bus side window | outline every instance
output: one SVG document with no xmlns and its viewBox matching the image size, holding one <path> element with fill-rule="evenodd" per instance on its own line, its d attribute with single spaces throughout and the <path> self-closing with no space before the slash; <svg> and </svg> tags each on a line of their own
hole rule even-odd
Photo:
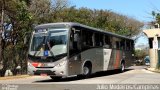
<svg viewBox="0 0 160 90">
<path fill-rule="evenodd" d="M 81 42 L 81 38 L 80 35 L 81 37 L 80 31 L 76 31 L 74 34 L 74 41 L 75 49 L 79 51 L 81 50 L 81 44 L 80 46 Z"/>
<path fill-rule="evenodd" d="M 95 46 L 99 46 L 99 38 L 98 40 L 99 36 L 96 32 L 95 34 Z"/>
<path fill-rule="evenodd" d="M 120 42 L 118 41 L 116 41 L 116 49 L 120 49 Z"/>
<path fill-rule="evenodd" d="M 107 35 L 105 35 L 104 38 L 104 47 L 107 48 L 111 48 L 111 44 L 110 37 Z"/>
<path fill-rule="evenodd" d="M 69 47 L 71 51 L 73 48 L 73 33 L 71 31 L 70 36 Z"/>
<path fill-rule="evenodd" d="M 101 39 L 100 41 L 101 37 L 99 33 L 95 33 L 95 46 L 101 46 L 102 45 L 103 37 L 102 38 L 102 42 Z"/>
<path fill-rule="evenodd" d="M 116 49 L 116 42 L 115 37 L 111 37 L 111 41 L 112 39 L 111 44 L 113 49 Z"/>
<path fill-rule="evenodd" d="M 120 43 L 120 49 L 124 50 L 125 48 L 125 40 L 122 39 Z"/>
<path fill-rule="evenodd" d="M 100 35 L 99 38 L 100 42 L 100 46 L 103 46 L 104 45 L 103 38 L 104 35 L 102 34 L 98 34 Z"/>
<path fill-rule="evenodd" d="M 131 50 L 135 49 L 134 48 L 134 41 L 131 41 Z"/>
<path fill-rule="evenodd" d="M 78 53 L 79 53 L 79 52 L 81 49 L 80 40 L 81 42 L 80 37 L 80 30 L 71 30 L 70 37 L 70 41 L 69 45 L 70 49 L 70 55 L 72 55 Z"/>
<path fill-rule="evenodd" d="M 86 30 L 83 31 L 82 29 L 82 49 L 84 50 L 90 48 L 92 48 L 94 45 L 93 40 L 93 36 L 94 36 L 93 32 L 87 31 L 88 30 L 84 31 Z"/>
<path fill-rule="evenodd" d="M 93 46 L 92 37 L 93 34 L 90 32 L 89 31 L 86 37 L 87 45 L 91 47 Z"/>
</svg>

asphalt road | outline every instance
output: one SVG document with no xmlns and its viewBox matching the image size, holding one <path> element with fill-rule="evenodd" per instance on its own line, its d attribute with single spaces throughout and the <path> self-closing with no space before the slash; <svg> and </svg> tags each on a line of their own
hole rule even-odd
<svg viewBox="0 0 160 90">
<path fill-rule="evenodd" d="M 117 71 L 113 71 L 101 72 L 91 75 L 91 77 L 87 78 L 88 79 L 73 77 L 66 78 L 56 81 L 55 81 L 46 76 L 34 76 L 23 78 L 16 79 L 0 80 L 0 90 L 110 90 L 108 89 L 117 90 L 121 90 L 113 87 L 119 87 L 113 85 L 122 85 L 121 88 L 121 89 L 128 88 L 124 85 L 131 85 L 129 89 L 127 90 L 131 89 L 133 90 L 137 87 L 140 87 L 134 85 L 141 85 L 145 84 L 150 85 L 154 84 L 155 85 L 159 84 L 158 86 L 151 86 L 146 88 L 149 88 L 145 90 L 149 90 L 153 89 L 156 90 L 160 90 L 160 77 L 160 73 L 156 73 L 146 70 L 147 67 L 145 66 L 133 66 L 129 68 L 125 71 L 126 72 L 120 73 Z M 138 90 L 142 90 L 144 89 L 140 89 Z"/>
</svg>

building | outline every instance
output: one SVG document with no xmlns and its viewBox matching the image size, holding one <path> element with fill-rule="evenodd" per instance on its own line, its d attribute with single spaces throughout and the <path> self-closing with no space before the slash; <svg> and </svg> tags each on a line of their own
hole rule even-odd
<svg viewBox="0 0 160 90">
<path fill-rule="evenodd" d="M 149 43 L 149 49 L 150 63 L 150 67 L 153 68 L 158 68 L 160 65 L 160 28 L 152 28 L 154 29 L 149 29 L 143 30 L 144 34 L 148 37 Z"/>
</svg>

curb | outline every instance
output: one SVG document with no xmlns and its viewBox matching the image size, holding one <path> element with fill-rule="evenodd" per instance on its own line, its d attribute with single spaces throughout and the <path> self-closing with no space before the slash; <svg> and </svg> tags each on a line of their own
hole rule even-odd
<svg viewBox="0 0 160 90">
<path fill-rule="evenodd" d="M 30 77 L 29 75 L 18 75 L 16 76 L 12 76 L 0 77 L 0 80 L 4 80 L 15 79 L 23 78 Z"/>
<path fill-rule="evenodd" d="M 147 68 L 147 70 L 158 73 L 160 73 L 160 70 L 159 69 L 151 68 Z"/>
</svg>

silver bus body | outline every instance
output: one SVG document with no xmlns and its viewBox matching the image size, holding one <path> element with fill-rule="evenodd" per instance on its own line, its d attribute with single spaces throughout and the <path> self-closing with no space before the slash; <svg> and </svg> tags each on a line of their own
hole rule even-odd
<svg viewBox="0 0 160 90">
<path fill-rule="evenodd" d="M 90 65 L 91 69 L 91 73 L 102 71 L 112 70 L 121 68 L 121 63 L 123 62 L 125 63 L 125 67 L 129 67 L 133 63 L 133 59 L 134 41 L 131 39 L 115 34 L 108 32 L 103 31 L 98 29 L 87 26 L 77 23 L 68 22 L 65 22 L 61 23 L 55 23 L 43 24 L 36 27 L 32 35 L 31 40 L 28 57 L 28 73 L 31 75 L 40 75 L 57 76 L 66 77 L 74 75 L 84 74 L 84 67 L 87 63 Z M 44 29 L 48 29 L 46 28 L 55 28 L 55 30 L 62 29 L 67 31 L 66 38 L 66 50 L 65 55 L 54 57 L 52 58 L 51 52 L 47 51 L 47 56 L 45 56 L 45 51 L 33 51 L 31 50 L 32 46 L 32 43 L 34 43 L 33 38 L 35 34 L 40 33 L 48 32 L 50 31 L 45 31 L 39 32 L 35 30 Z M 57 51 L 64 47 L 58 46 L 60 48 L 53 50 L 53 53 L 59 52 Z M 111 45 L 106 45 L 109 44 Z"/>
</svg>

